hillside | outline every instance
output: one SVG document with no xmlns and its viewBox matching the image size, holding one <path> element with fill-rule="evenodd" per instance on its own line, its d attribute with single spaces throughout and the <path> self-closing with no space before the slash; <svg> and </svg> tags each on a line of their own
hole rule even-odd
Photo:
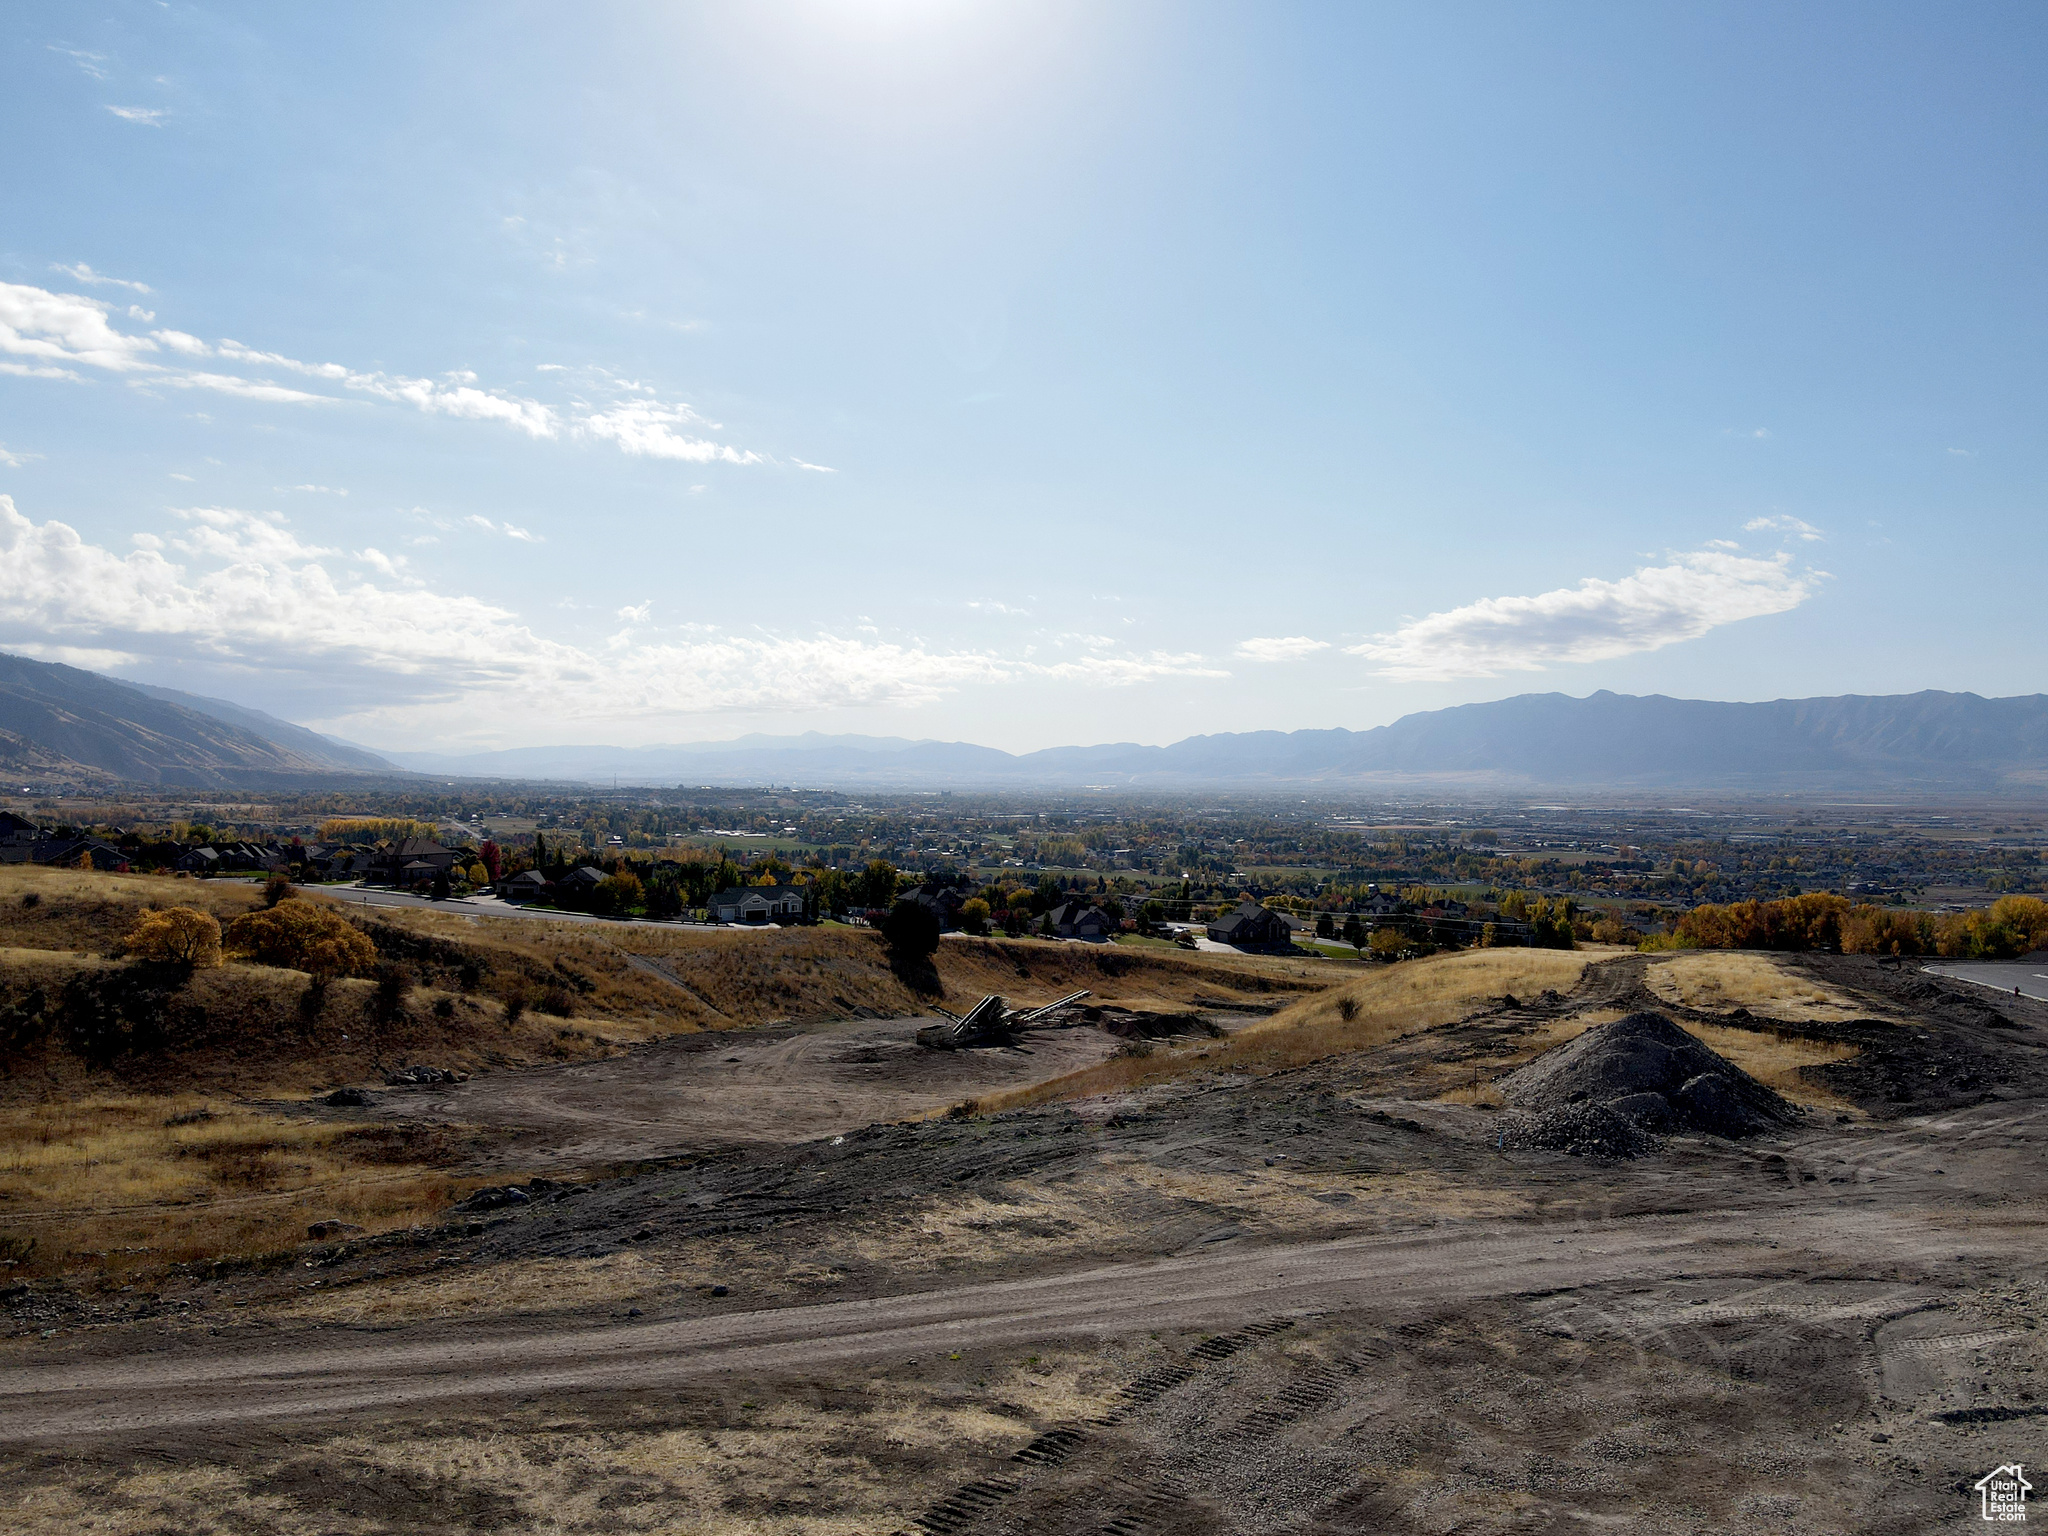
<svg viewBox="0 0 2048 1536">
<path fill-rule="evenodd" d="M 150 697 L 238 726 L 327 768 L 343 772 L 391 773 L 400 771 L 395 764 L 378 755 L 263 712 L 226 701 L 147 684 L 136 683 L 127 685 Z"/>
<path fill-rule="evenodd" d="M 335 773 L 339 749 L 314 737 L 326 749 L 318 752 L 265 735 L 242 721 L 175 702 L 181 695 L 156 696 L 135 686 L 72 667 L 0 654 L 0 769 L 26 777 L 191 786 L 252 785 Z M 220 706 L 253 721 L 270 717 Z"/>
</svg>

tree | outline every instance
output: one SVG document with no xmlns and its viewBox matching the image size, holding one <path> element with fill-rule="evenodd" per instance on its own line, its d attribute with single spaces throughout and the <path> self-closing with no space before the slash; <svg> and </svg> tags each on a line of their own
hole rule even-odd
<svg viewBox="0 0 2048 1536">
<path fill-rule="evenodd" d="M 1329 912 L 1325 911 L 1318 914 L 1315 923 L 1315 932 L 1317 937 L 1321 939 L 1333 939 L 1336 935 L 1336 929 L 1333 917 Z"/>
<path fill-rule="evenodd" d="M 222 933 L 219 923 L 211 915 L 190 907 L 181 906 L 144 914 L 124 939 L 124 948 L 131 957 L 146 961 L 195 968 L 218 966 L 222 963 Z"/>
<path fill-rule="evenodd" d="M 340 976 L 368 974 L 375 966 L 377 958 L 373 942 L 335 908 L 295 898 L 268 909 L 247 913 L 231 921 L 223 937 L 228 950 L 261 964 L 305 971 L 321 981 Z"/>
<path fill-rule="evenodd" d="M 476 863 L 472 864 L 466 873 L 466 877 L 472 886 L 480 888 L 490 885 L 492 877 L 486 865 L 479 859 Z"/>
<path fill-rule="evenodd" d="M 431 892 L 431 900 L 447 900 L 451 893 L 452 883 L 447 870 L 437 869 L 432 879 Z"/>
<path fill-rule="evenodd" d="M 940 940 L 940 924 L 938 916 L 926 902 L 905 898 L 896 901 L 880 924 L 880 930 L 889 947 L 892 963 L 902 967 L 927 960 L 937 950 Z"/>
<path fill-rule="evenodd" d="M 480 845 L 478 852 L 478 860 L 484 868 L 489 882 L 495 884 L 502 878 L 503 860 L 502 851 L 495 841 L 485 840 Z"/>
<path fill-rule="evenodd" d="M 989 904 L 978 896 L 962 904 L 960 915 L 961 927 L 970 934 L 979 936 L 986 933 L 991 915 Z"/>
<path fill-rule="evenodd" d="M 862 905 L 870 909 L 888 908 L 895 899 L 899 878 L 897 868 L 886 861 L 876 860 L 870 862 L 860 880 L 858 895 Z"/>
<path fill-rule="evenodd" d="M 1411 947 L 1411 940 L 1396 928 L 1389 926 L 1376 929 L 1370 939 L 1369 948 L 1374 957 L 1386 961 L 1396 960 Z"/>
<path fill-rule="evenodd" d="M 645 888 L 638 876 L 629 871 L 623 871 L 598 882 L 592 893 L 592 910 L 600 916 L 623 912 L 642 905 L 645 898 Z"/>
</svg>

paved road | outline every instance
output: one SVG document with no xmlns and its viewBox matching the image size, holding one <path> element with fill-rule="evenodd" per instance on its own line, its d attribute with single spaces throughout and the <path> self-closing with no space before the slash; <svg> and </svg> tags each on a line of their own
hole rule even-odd
<svg viewBox="0 0 2048 1536">
<path fill-rule="evenodd" d="M 1643 1282 L 1642 1306 L 1677 1313 L 1676 1299 L 1657 1300 L 1658 1282 L 1712 1283 L 1733 1306 L 1754 1294 L 1758 1273 L 1864 1274 L 1880 1259 L 1919 1267 L 1951 1256 L 1994 1261 L 2033 1254 L 2036 1232 L 2011 1223 L 1978 1227 L 1940 1214 L 1842 1205 L 1785 1212 L 1712 1212 L 1555 1226 L 1498 1224 L 1177 1257 L 878 1299 L 581 1328 L 541 1319 L 494 1330 L 437 1326 L 374 1339 L 311 1330 L 257 1343 L 183 1339 L 159 1354 L 93 1358 L 75 1345 L 69 1361 L 38 1345 L 11 1352 L 0 1382 L 0 1443 L 68 1443 L 89 1435 L 213 1429 L 476 1397 L 568 1390 L 660 1386 L 724 1372 L 814 1372 L 838 1364 L 1066 1338 L 1124 1336 L 1155 1328 L 1232 1327 L 1275 1316 L 1343 1311 L 1401 1312 L 1460 1299 L 1537 1294 L 1590 1285 Z M 1885 1315 L 1924 1308 L 1935 1292 L 1900 1282 L 1879 1299 Z M 1801 1306 L 1822 1299 L 1806 1286 Z"/>
<path fill-rule="evenodd" d="M 1943 962 L 1926 966 L 1927 972 L 1985 987 L 2011 996 L 2016 989 L 2026 997 L 2048 1002 L 2048 955 L 2038 954 L 2030 959 L 2007 962 Z"/>
</svg>

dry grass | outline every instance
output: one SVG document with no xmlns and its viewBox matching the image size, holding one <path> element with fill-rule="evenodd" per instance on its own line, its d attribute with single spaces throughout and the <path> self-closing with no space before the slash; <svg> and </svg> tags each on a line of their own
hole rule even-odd
<svg viewBox="0 0 2048 1536">
<path fill-rule="evenodd" d="M 810 1382 L 779 1390 L 742 1380 L 655 1402 L 506 1407 L 471 1416 L 458 1409 L 418 1422 L 289 1428 L 246 1453 L 230 1449 L 138 1458 L 112 1472 L 82 1475 L 75 1457 L 54 1457 L 28 1471 L 11 1494 L 7 1529 L 31 1536 L 69 1536 L 86 1528 L 107 1536 L 151 1536 L 169 1529 L 195 1536 L 253 1536 L 257 1533 L 492 1530 L 570 1536 L 626 1532 L 688 1532 L 692 1536 L 846 1536 L 909 1528 L 920 1509 L 1025 1445 L 1044 1425 L 1099 1416 L 1126 1378 L 1165 1359 L 1154 1345 L 1129 1351 L 1050 1350 L 956 1364 L 949 1356 L 883 1368 L 827 1392 Z"/>
<path fill-rule="evenodd" d="M 1872 1007 L 1814 979 L 1786 958 L 1755 952 L 1698 951 L 1677 953 L 1654 961 L 1647 970 L 1646 985 L 1659 997 L 1682 1006 L 1714 1013 L 1741 1007 L 1787 1021 L 1833 1023 L 1872 1017 Z"/>
<path fill-rule="evenodd" d="M 1403 1036 L 1462 1018 L 1484 1001 L 1509 992 L 1528 997 L 1547 989 L 1573 988 L 1593 958 L 1581 952 L 1503 949 L 1462 952 L 1378 969 L 1315 994 L 1222 1041 L 1139 1056 L 1122 1056 L 1038 1085 L 979 1101 L 983 1112 L 1125 1092 L 1199 1073 L 1278 1071 L 1332 1055 L 1377 1048 Z"/>
<path fill-rule="evenodd" d="M 433 1150 L 388 1129 L 306 1122 L 184 1093 L 180 1095 L 107 1095 L 0 1110 L 0 1237 L 8 1238 L 10 1274 L 57 1273 L 89 1266 L 113 1274 L 153 1271 L 174 1264 L 284 1250 L 305 1241 L 311 1221 L 337 1218 L 374 1231 L 416 1224 L 444 1207 L 466 1184 L 422 1165 Z"/>
<path fill-rule="evenodd" d="M 1803 1076 L 1804 1069 L 1852 1059 L 1860 1053 L 1857 1047 L 1760 1029 L 1716 1026 L 1687 1022 L 1682 1027 L 1714 1051 L 1793 1102 L 1817 1108 L 1847 1111 L 1851 1105 L 1814 1085 Z"/>
<path fill-rule="evenodd" d="M 224 926 L 235 917 L 261 905 L 261 884 L 232 880 L 204 880 L 161 875 L 118 875 L 26 865 L 0 865 L 0 947 L 110 953 L 142 912 L 183 905 L 209 912 Z"/>
</svg>

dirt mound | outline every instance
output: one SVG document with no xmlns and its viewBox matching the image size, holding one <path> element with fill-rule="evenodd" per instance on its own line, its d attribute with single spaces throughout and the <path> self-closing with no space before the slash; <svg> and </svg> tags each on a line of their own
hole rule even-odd
<svg viewBox="0 0 2048 1536">
<path fill-rule="evenodd" d="M 1499 1087 L 1513 1114 L 1503 1133 L 1507 1143 L 1609 1157 L 1632 1157 L 1654 1148 L 1659 1133 L 1688 1132 L 1736 1138 L 1795 1122 L 1799 1112 L 1788 1102 L 1658 1013 L 1641 1012 L 1592 1028 L 1504 1079 Z"/>
</svg>

